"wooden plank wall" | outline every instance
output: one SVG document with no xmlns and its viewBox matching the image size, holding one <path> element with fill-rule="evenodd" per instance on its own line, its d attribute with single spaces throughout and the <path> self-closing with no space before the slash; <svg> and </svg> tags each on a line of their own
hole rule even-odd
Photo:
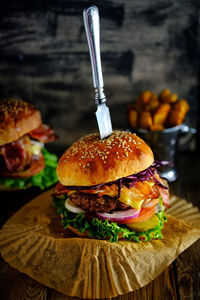
<svg viewBox="0 0 200 300">
<path fill-rule="evenodd" d="M 0 98 L 14 96 L 20 97 L 33 103 L 41 110 L 44 121 L 54 127 L 60 136 L 60 140 L 57 145 L 61 147 L 72 142 L 84 134 L 96 131 L 97 127 L 94 115 L 95 107 L 93 101 L 93 92 L 90 62 L 82 18 L 82 10 L 91 4 L 95 4 L 99 7 L 101 19 L 101 44 L 105 91 L 111 111 L 113 127 L 123 129 L 127 128 L 126 117 L 126 109 L 127 103 L 131 103 L 142 90 L 149 89 L 157 92 L 166 87 L 177 93 L 182 97 L 189 99 L 191 106 L 189 117 L 189 123 L 194 127 L 196 122 L 199 58 L 198 60 L 199 46 L 199 0 L 154 0 L 150 1 L 130 0 L 115 0 L 103 1 L 33 0 L 8 0 L 1 4 L 0 15 Z"/>
</svg>

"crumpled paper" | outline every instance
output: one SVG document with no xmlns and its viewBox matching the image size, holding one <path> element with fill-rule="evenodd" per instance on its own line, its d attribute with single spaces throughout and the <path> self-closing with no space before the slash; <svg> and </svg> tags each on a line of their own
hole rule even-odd
<svg viewBox="0 0 200 300">
<path fill-rule="evenodd" d="M 168 222 L 164 224 L 163 233 L 163 240 L 154 240 L 150 242 L 139 243 L 124 241 L 120 241 L 116 243 L 111 243 L 105 240 L 100 240 L 81 238 L 75 236 L 68 230 L 64 230 L 60 223 L 60 219 L 53 206 L 51 196 L 53 190 L 49 190 L 28 203 L 7 221 L 0 232 L 0 249 L 2 256 L 11 266 L 28 275 L 39 282 L 58 291 L 70 296 L 85 298 L 106 298 L 113 297 L 133 291 L 142 287 L 154 279 L 183 251 L 196 241 L 200 236 L 200 215 L 199 210 L 184 200 L 176 197 L 171 197 L 171 208 L 166 211 L 168 215 Z"/>
</svg>

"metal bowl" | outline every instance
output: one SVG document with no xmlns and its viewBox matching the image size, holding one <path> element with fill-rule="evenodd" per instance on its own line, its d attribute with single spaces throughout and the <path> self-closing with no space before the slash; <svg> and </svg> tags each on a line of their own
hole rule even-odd
<svg viewBox="0 0 200 300">
<path fill-rule="evenodd" d="M 165 160 L 170 161 L 173 165 L 168 165 L 161 168 L 161 176 L 165 178 L 170 182 L 175 181 L 178 175 L 174 165 L 178 140 L 181 134 L 185 134 L 190 132 L 194 134 L 196 133 L 196 129 L 190 127 L 185 124 L 180 124 L 180 125 L 162 130 L 163 131 L 151 131 L 143 129 L 134 129 L 135 133 L 145 141 L 151 148 L 154 154 L 155 159 L 160 161 Z"/>
</svg>

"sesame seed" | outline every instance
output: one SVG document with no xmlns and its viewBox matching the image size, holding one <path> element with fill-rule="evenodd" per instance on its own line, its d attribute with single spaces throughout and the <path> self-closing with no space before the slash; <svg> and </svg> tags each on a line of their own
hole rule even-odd
<svg viewBox="0 0 200 300">
<path fill-rule="evenodd" d="M 134 151 L 141 142 L 139 142 L 137 136 L 130 133 L 119 131 L 114 131 L 112 135 L 106 139 L 100 141 L 99 134 L 91 134 L 85 137 L 83 137 L 72 145 L 66 152 L 65 159 L 71 159 L 72 156 L 76 156 L 79 161 L 79 165 L 83 168 L 89 167 L 91 164 L 87 161 L 96 157 L 100 158 L 103 164 L 106 164 L 108 159 L 110 155 L 115 155 L 119 159 L 123 157 L 128 157 L 130 153 Z"/>
</svg>

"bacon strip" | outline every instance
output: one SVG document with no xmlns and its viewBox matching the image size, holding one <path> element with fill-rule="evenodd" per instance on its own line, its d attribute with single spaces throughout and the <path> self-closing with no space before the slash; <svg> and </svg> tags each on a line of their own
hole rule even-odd
<svg viewBox="0 0 200 300">
<path fill-rule="evenodd" d="M 64 194 L 65 194 L 71 191 L 72 190 L 70 190 L 65 186 L 60 183 L 58 183 L 55 188 L 54 194 L 52 195 L 58 196 Z"/>
<path fill-rule="evenodd" d="M 118 195 L 118 189 L 117 184 L 106 185 L 106 184 L 94 189 L 92 189 L 92 187 L 88 189 L 86 189 L 86 187 L 77 186 L 71 187 L 65 186 L 60 183 L 58 183 L 55 188 L 54 195 L 56 196 L 69 193 L 75 193 L 75 192 L 87 194 L 98 194 L 99 197 L 106 195 L 108 196 L 115 197 Z M 137 182 L 134 187 L 130 188 L 128 188 L 125 186 L 121 188 L 126 192 L 128 192 L 132 193 L 132 197 L 135 196 L 136 201 L 139 196 L 143 199 L 148 197 L 152 199 L 158 197 L 159 195 L 154 186 L 156 184 L 150 185 L 148 182 L 144 181 L 142 182 Z"/>
<path fill-rule="evenodd" d="M 58 183 L 55 188 L 54 193 L 53 195 L 58 196 L 63 194 L 72 193 L 78 192 L 79 193 L 93 194 L 97 194 L 100 190 L 102 191 L 102 189 L 98 188 L 100 189 L 91 189 L 92 188 L 86 189 L 87 187 L 76 186 L 72 187 L 65 186 L 60 183 Z M 102 193 L 102 195 L 104 194 L 106 193 Z"/>
<path fill-rule="evenodd" d="M 38 173 L 44 169 L 45 165 L 45 161 L 43 156 L 42 156 L 37 160 L 32 160 L 29 166 L 26 170 L 18 172 L 14 172 L 2 171 L 0 173 L 0 177 L 13 178 L 27 178 L 32 176 Z"/>
<path fill-rule="evenodd" d="M 31 145 L 29 136 L 26 135 L 24 136 L 18 140 L 0 147 L 0 154 L 3 156 L 5 167 L 3 166 L 2 165 L 0 169 L 5 169 L 9 172 L 12 172 L 19 171 L 23 170 L 26 165 L 30 163 L 31 157 Z"/>
<path fill-rule="evenodd" d="M 21 165 L 21 163 L 23 163 L 25 156 L 25 152 L 23 148 L 21 147 L 19 143 L 14 142 L 2 147 L 1 150 L 1 154 L 3 155 L 7 170 L 11 172 L 18 169 Z"/>
<path fill-rule="evenodd" d="M 53 130 L 49 126 L 45 124 L 41 124 L 39 127 L 34 130 L 33 130 L 28 134 L 34 139 L 36 139 L 44 143 L 47 143 L 55 140 L 58 139 L 58 135 L 55 134 Z"/>
</svg>

